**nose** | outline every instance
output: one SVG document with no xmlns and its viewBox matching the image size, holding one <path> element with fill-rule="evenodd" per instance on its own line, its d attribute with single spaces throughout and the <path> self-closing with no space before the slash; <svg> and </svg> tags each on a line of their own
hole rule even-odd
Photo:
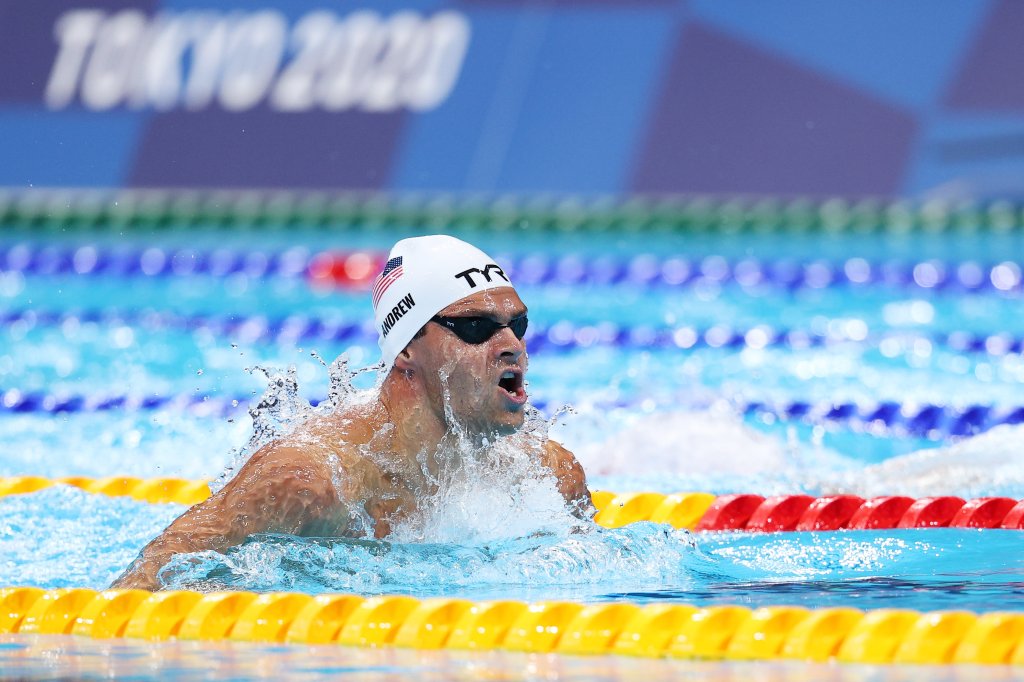
<svg viewBox="0 0 1024 682">
<path fill-rule="evenodd" d="M 504 360 L 510 360 L 517 363 L 519 359 L 526 351 L 525 338 L 521 339 L 517 338 L 510 328 L 506 327 L 498 331 L 492 339 L 493 346 L 497 357 Z"/>
</svg>

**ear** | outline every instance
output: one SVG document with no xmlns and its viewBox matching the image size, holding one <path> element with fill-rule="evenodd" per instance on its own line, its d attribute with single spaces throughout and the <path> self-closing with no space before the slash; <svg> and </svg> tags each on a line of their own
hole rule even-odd
<svg viewBox="0 0 1024 682">
<path fill-rule="evenodd" d="M 411 375 L 415 370 L 412 355 L 407 347 L 398 354 L 394 362 L 394 367 L 404 374 Z"/>
<path fill-rule="evenodd" d="M 396 357 L 394 365 L 397 369 L 408 376 L 411 376 L 417 370 L 417 341 L 421 338 L 426 335 L 426 325 L 417 332 L 406 346 Z"/>
<path fill-rule="evenodd" d="M 393 366 L 399 371 L 407 376 L 412 376 L 418 370 L 418 354 L 416 350 L 418 335 L 397 355 Z"/>
</svg>

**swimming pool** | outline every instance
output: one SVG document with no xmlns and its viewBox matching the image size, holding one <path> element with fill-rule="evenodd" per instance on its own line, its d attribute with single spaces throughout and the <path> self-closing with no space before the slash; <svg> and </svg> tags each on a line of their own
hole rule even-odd
<svg viewBox="0 0 1024 682">
<path fill-rule="evenodd" d="M 691 214 L 713 216 L 714 229 L 669 223 L 654 209 L 600 222 L 593 207 L 574 213 L 521 206 L 511 213 L 448 212 L 453 231 L 498 256 L 531 309 L 530 396 L 587 469 L 591 490 L 876 496 L 885 495 L 1024 498 L 1024 469 L 1014 460 L 1024 417 L 1020 262 L 1022 237 L 1014 222 L 999 230 L 991 209 L 979 236 L 958 212 L 944 231 L 898 230 L 899 206 L 878 213 L 890 229 L 863 229 L 854 206 L 835 227 L 836 203 L 820 207 L 817 227 L 797 230 L 800 204 L 758 228 L 727 204 Z M 352 368 L 377 362 L 364 278 L 395 239 L 438 228 L 396 202 L 385 219 L 349 216 L 350 222 L 284 219 L 267 210 L 229 220 L 204 215 L 183 226 L 163 214 L 119 220 L 114 209 L 99 217 L 30 221 L 7 210 L 13 228 L 0 240 L 0 309 L 3 453 L 0 476 L 217 478 L 245 445 L 253 426 L 246 411 L 266 392 L 259 422 L 273 433 L 328 396 L 328 362 L 345 352 Z M 687 533 L 649 522 L 572 534 L 550 488 L 538 484 L 507 491 L 500 481 L 465 481 L 415 534 L 392 543 L 257 537 L 226 554 L 180 557 L 165 575 L 171 588 L 462 598 L 714 605 L 890 608 L 919 610 L 1021 611 L 1024 579 L 1019 532 L 960 528 L 843 531 L 824 533 Z M 0 498 L 0 585 L 103 589 L 184 506 L 93 494 L 63 485 Z M 274 386 L 292 365 L 298 392 Z M 352 380 L 365 389 L 374 378 L 365 372 Z"/>
</svg>

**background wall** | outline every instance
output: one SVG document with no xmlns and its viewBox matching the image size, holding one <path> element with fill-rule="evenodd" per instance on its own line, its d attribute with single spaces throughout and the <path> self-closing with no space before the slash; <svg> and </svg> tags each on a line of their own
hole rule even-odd
<svg viewBox="0 0 1024 682">
<path fill-rule="evenodd" d="M 534 193 L 733 193 L 787 195 L 1020 197 L 1024 186 L 1024 3 L 1011 0 L 655 0 L 290 2 L 0 0 L 0 186 L 269 187 Z"/>
</svg>

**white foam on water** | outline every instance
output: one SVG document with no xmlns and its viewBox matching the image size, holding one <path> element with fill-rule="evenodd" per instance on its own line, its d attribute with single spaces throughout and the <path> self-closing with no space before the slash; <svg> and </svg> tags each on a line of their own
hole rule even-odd
<svg viewBox="0 0 1024 682">
<path fill-rule="evenodd" d="M 440 475 L 434 491 L 421 493 L 416 513 L 394 527 L 388 539 L 401 542 L 446 542 L 467 544 L 526 536 L 538 532 L 564 533 L 580 522 L 571 512 L 558 489 L 553 475 L 539 464 L 535 454 L 541 446 L 544 432 L 543 420 L 535 411 L 529 417 L 540 430 L 502 438 L 482 448 L 470 448 L 463 444 L 455 468 Z"/>
<path fill-rule="evenodd" d="M 616 413 L 583 413 L 556 431 L 572 447 L 589 476 L 619 492 L 646 487 L 668 492 L 668 488 L 774 494 L 805 492 L 813 494 L 851 493 L 866 496 L 901 494 L 918 497 L 954 494 L 969 497 L 1000 495 L 1024 498 L 1024 465 L 1018 456 L 1024 436 L 1024 425 L 1005 425 L 947 446 L 925 449 L 866 466 L 855 458 L 829 449 L 818 443 L 799 442 L 793 434 L 785 441 L 777 435 L 762 433 L 744 423 L 736 413 L 713 408 L 699 411 L 667 411 L 650 414 Z"/>
<path fill-rule="evenodd" d="M 620 430 L 613 432 L 611 420 L 589 419 L 592 430 L 588 440 L 575 446 L 575 453 L 586 471 L 591 475 L 686 474 L 738 474 L 745 475 L 779 471 L 792 465 L 793 459 L 787 444 L 774 437 L 757 431 L 745 425 L 736 414 L 715 410 L 696 411 L 676 411 L 627 416 L 621 420 Z M 570 438 L 580 438 L 578 426 Z"/>
<path fill-rule="evenodd" d="M 467 544 L 448 542 L 401 542 L 257 535 L 222 555 L 212 551 L 178 555 L 160 573 L 165 586 L 174 589 L 201 589 L 299 590 L 308 592 L 407 593 L 423 596 L 456 593 L 483 598 L 506 598 L 511 587 L 519 598 L 556 598 L 567 587 L 574 599 L 603 594 L 610 590 L 655 590 L 668 586 L 697 588 L 704 580 L 729 578 L 718 569 L 728 563 L 716 561 L 698 549 L 691 534 L 662 525 L 644 523 L 613 530 L 592 527 L 572 533 L 535 532 L 520 537 Z"/>
<path fill-rule="evenodd" d="M 849 472 L 821 482 L 822 489 L 827 492 L 848 492 L 865 496 L 899 494 L 917 497 L 948 495 L 954 494 L 969 497 L 1000 495 L 1015 497 L 1024 497 L 1024 466 L 1020 458 L 1021 445 L 1024 440 L 1024 425 L 1002 425 L 982 434 L 947 446 L 923 450 L 890 459 L 855 472 Z"/>
</svg>

